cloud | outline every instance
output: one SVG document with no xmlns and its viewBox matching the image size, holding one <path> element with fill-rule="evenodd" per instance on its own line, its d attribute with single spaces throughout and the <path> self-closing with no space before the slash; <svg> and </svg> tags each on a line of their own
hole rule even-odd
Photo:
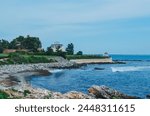
<svg viewBox="0 0 150 116">
<path fill-rule="evenodd" d="M 38 0 L 34 1 L 28 0 L 23 1 L 19 0 L 0 0 L 0 26 L 1 38 L 12 39 L 19 35 L 25 35 L 29 34 L 33 36 L 37 36 L 40 37 L 43 43 L 44 47 L 46 47 L 51 43 L 55 41 L 59 41 L 66 44 L 66 43 L 73 42 L 80 47 L 76 49 L 92 52 L 92 48 L 96 46 L 97 50 L 104 49 L 109 49 L 115 52 L 120 48 L 115 46 L 121 46 L 122 43 L 131 41 L 127 47 L 123 51 L 128 50 L 128 46 L 132 46 L 135 40 L 138 44 L 138 50 L 144 46 L 140 46 L 141 41 L 146 41 L 146 43 L 149 43 L 149 29 L 150 25 L 149 21 L 150 17 L 150 7 L 149 9 L 150 0 Z M 91 47 L 87 48 L 86 45 L 88 46 L 92 45 Z M 99 47 L 99 42 L 101 44 Z"/>
<path fill-rule="evenodd" d="M 114 0 L 79 0 L 73 0 L 72 2 L 68 0 L 56 0 L 54 3 L 54 0 L 48 0 L 41 2 L 41 0 L 35 1 L 37 2 L 32 2 L 28 0 L 26 2 L 22 2 L 18 0 L 14 0 L 12 3 L 4 4 L 6 5 L 1 4 L 0 7 L 0 12 L 2 15 L 2 19 L 0 20 L 7 21 L 9 25 L 11 22 L 9 23 L 10 20 L 13 20 L 14 24 L 19 24 L 31 22 L 44 23 L 53 25 L 58 24 L 82 23 L 96 22 L 101 21 L 111 20 L 128 18 L 132 18 L 146 16 L 150 16 L 150 11 L 149 7 L 150 1 L 148 0 Z"/>
</svg>

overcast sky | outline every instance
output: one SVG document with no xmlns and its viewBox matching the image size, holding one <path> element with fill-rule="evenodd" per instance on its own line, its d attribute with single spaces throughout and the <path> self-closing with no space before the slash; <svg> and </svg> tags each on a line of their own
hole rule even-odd
<svg viewBox="0 0 150 116">
<path fill-rule="evenodd" d="M 150 54 L 150 0 L 23 0 L 0 0 L 0 39 L 6 39 L 10 41 L 20 35 L 26 36 L 27 35 L 35 36 L 39 37 L 43 44 L 44 49 L 51 44 L 56 41 L 58 41 L 66 45 L 71 42 L 74 43 L 76 51 L 81 50 L 85 53 L 91 54 L 95 54 L 102 53 L 106 51 L 113 54 Z"/>
</svg>

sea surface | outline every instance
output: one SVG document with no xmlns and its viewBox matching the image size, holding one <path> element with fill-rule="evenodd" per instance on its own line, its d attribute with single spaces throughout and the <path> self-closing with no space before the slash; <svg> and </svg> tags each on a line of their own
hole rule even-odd
<svg viewBox="0 0 150 116">
<path fill-rule="evenodd" d="M 45 88 L 50 90 L 57 91 L 63 93 L 65 93 L 69 91 L 78 91 L 86 93 L 88 93 L 87 89 L 93 85 L 97 85 L 102 86 L 100 85 L 105 85 L 124 93 L 130 95 L 137 96 L 143 98 L 145 98 L 147 94 L 150 94 L 150 56 L 148 55 L 112 55 L 113 60 L 119 60 L 124 61 L 127 63 L 125 64 L 97 64 L 84 66 L 78 69 L 74 69 L 68 70 L 69 69 L 59 70 L 54 70 L 52 75 L 48 76 L 36 76 L 28 77 L 27 80 L 32 86 L 37 87 Z M 95 70 L 95 68 L 104 68 L 104 70 Z"/>
</svg>

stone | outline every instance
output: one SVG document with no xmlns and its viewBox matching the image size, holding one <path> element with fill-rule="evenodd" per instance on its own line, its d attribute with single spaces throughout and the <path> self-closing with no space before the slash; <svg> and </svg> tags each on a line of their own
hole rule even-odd
<svg viewBox="0 0 150 116">
<path fill-rule="evenodd" d="M 106 86 L 92 86 L 92 87 L 88 89 L 88 92 L 91 94 L 95 95 L 96 98 L 105 99 L 139 99 L 139 97 L 131 96 L 129 96 L 118 91 L 113 89 Z"/>
<path fill-rule="evenodd" d="M 150 99 L 150 94 L 145 97 L 149 99 Z"/>
<path fill-rule="evenodd" d="M 68 99 L 93 99 L 93 97 L 83 93 L 75 91 L 73 91 L 63 94 L 65 98 L 66 97 Z"/>
<path fill-rule="evenodd" d="M 101 68 L 95 67 L 94 70 L 104 70 L 106 68 Z"/>
</svg>

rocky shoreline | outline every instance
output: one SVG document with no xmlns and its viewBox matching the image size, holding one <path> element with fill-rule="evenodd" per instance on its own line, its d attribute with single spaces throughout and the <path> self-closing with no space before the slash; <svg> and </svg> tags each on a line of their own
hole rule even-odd
<svg viewBox="0 0 150 116">
<path fill-rule="evenodd" d="M 9 98 L 14 98 L 29 99 L 27 98 L 34 99 L 139 99 L 139 97 L 131 96 L 126 95 L 110 88 L 105 86 L 92 86 L 92 87 L 88 89 L 88 94 L 86 94 L 79 92 L 75 91 L 71 91 L 67 93 L 63 94 L 59 92 L 54 92 L 44 89 L 38 88 L 34 88 L 26 82 L 25 77 L 27 77 L 35 75 L 43 75 L 45 76 L 50 75 L 55 68 L 57 69 L 64 68 L 70 69 L 73 68 L 78 68 L 84 64 L 77 65 L 76 63 L 65 60 L 60 62 L 60 61 L 56 63 L 46 63 L 32 64 L 12 65 L 6 65 L 0 66 L 0 91 L 2 91 L 9 95 Z"/>
<path fill-rule="evenodd" d="M 25 85 L 24 88 L 20 89 L 17 90 L 13 88 L 14 89 L 6 89 L 1 92 L 3 92 L 8 95 L 8 99 L 140 99 L 139 97 L 133 96 L 129 96 L 115 90 L 105 86 L 93 86 L 88 89 L 88 94 L 85 94 L 81 92 L 73 91 L 68 92 L 64 94 L 63 94 L 59 92 L 55 92 L 44 89 L 38 88 L 34 88 L 28 85 Z"/>
<path fill-rule="evenodd" d="M 68 62 L 70 61 L 63 63 L 58 62 L 56 63 L 45 63 L 33 64 L 29 64 L 13 65 L 4 65 L 0 66 L 0 89 L 5 89 L 11 87 L 18 87 L 19 84 L 19 87 L 25 84 L 26 84 L 25 77 L 27 77 L 35 75 L 42 75 L 46 76 L 51 74 L 51 70 L 52 71 L 56 68 L 75 68 L 79 67 L 79 66 L 72 62 Z"/>
</svg>

